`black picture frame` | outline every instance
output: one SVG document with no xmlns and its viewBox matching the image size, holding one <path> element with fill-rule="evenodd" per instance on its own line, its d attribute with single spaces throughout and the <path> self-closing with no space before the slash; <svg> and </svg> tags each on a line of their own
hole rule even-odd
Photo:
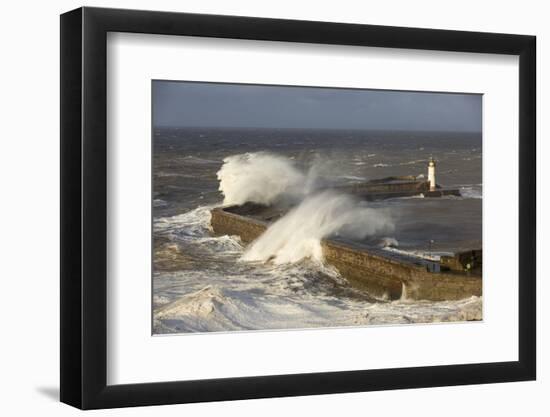
<svg viewBox="0 0 550 417">
<path fill-rule="evenodd" d="M 61 379 L 61 401 L 82 409 L 89 409 L 322 394 L 532 380 L 536 378 L 536 77 L 536 38 L 532 36 L 273 19 L 83 7 L 61 15 L 61 310 Z M 120 32 L 328 44 L 517 55 L 519 62 L 519 361 L 506 362 L 264 376 L 108 386 L 106 382 L 107 368 L 107 172 L 106 49 L 108 32 Z"/>
</svg>

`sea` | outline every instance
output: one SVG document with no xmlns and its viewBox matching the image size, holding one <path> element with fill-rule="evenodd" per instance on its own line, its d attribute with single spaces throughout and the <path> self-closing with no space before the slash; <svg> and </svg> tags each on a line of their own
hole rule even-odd
<svg viewBox="0 0 550 417">
<path fill-rule="evenodd" d="M 459 251 L 482 248 L 482 133 L 240 128 L 198 128 L 158 127 L 153 129 L 153 281 L 152 318 L 154 335 L 238 331 L 259 331 L 482 320 L 482 297 L 472 297 L 461 300 L 440 302 L 378 299 L 349 285 L 335 269 L 325 263 L 317 249 L 320 239 L 327 237 L 345 238 L 346 230 L 353 231 L 351 239 L 377 241 L 387 250 L 430 259 Z M 210 226 L 210 209 L 247 200 L 274 204 L 283 198 L 299 208 L 272 228 L 269 241 L 247 246 L 236 236 L 214 236 Z M 442 187 L 460 189 L 461 197 L 447 196 L 442 198 L 404 197 L 368 203 L 356 201 L 329 190 L 333 187 L 393 176 L 427 177 L 427 162 L 431 156 L 436 160 L 436 180 Z"/>
</svg>

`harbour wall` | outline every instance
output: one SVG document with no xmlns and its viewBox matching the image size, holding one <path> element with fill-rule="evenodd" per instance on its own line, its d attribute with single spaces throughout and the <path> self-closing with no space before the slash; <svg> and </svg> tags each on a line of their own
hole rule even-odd
<svg viewBox="0 0 550 417">
<path fill-rule="evenodd" d="M 355 194 L 370 193 L 393 192 L 414 191 L 418 192 L 429 191 L 429 183 L 426 181 L 397 181 L 395 182 L 364 182 L 345 186 L 350 192 Z"/>
<path fill-rule="evenodd" d="M 416 196 L 421 194 L 426 197 L 461 196 L 459 189 L 444 189 L 439 186 L 434 190 L 430 190 L 430 183 L 426 181 L 394 180 L 393 182 L 373 181 L 354 184 L 337 187 L 335 189 L 372 201 L 392 198 Z"/>
<path fill-rule="evenodd" d="M 481 275 L 470 274 L 455 272 L 428 272 L 424 265 L 418 265 L 411 261 L 398 260 L 362 248 L 358 248 L 328 239 L 322 241 L 323 254 L 326 262 L 335 267 L 346 280 L 354 287 L 364 290 L 377 297 L 392 300 L 406 298 L 417 300 L 430 300 L 434 301 L 453 300 L 482 295 L 482 282 Z M 250 243 L 264 232 L 268 226 L 266 222 L 226 211 L 222 207 L 211 210 L 211 225 L 215 235 L 238 235 L 244 243 Z"/>
</svg>

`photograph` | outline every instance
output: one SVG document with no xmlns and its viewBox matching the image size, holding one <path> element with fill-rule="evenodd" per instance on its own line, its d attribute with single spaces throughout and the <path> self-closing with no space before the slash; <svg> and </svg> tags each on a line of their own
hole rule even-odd
<svg viewBox="0 0 550 417">
<path fill-rule="evenodd" d="M 152 226 L 153 230 L 152 327 L 153 335 L 189 333 L 325 328 L 356 326 L 482 321 L 482 94 L 224 83 L 171 80 L 152 80 Z"/>
<path fill-rule="evenodd" d="M 106 0 L 47 2 L 5 2 L 3 9 L 3 70 L 2 215 L 2 392 L 0 416 L 80 416 L 87 409 L 92 417 L 130 416 L 275 417 L 299 416 L 334 417 L 344 413 L 415 417 L 549 416 L 550 361 L 543 358 L 550 344 L 550 303 L 543 300 L 550 287 L 543 268 L 550 244 L 550 176 L 550 117 L 541 117 L 541 101 L 550 109 L 550 82 L 543 81 L 550 68 L 550 26 L 543 2 L 461 2 L 453 6 L 432 0 L 383 2 L 255 1 L 190 0 L 186 1 Z"/>
</svg>

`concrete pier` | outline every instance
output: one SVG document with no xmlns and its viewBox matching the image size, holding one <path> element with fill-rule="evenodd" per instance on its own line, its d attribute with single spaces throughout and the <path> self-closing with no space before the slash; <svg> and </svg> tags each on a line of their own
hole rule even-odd
<svg viewBox="0 0 550 417">
<path fill-rule="evenodd" d="M 325 238 L 322 242 L 323 254 L 326 262 L 334 266 L 349 283 L 357 288 L 368 291 L 373 296 L 390 300 L 403 298 L 438 301 L 463 299 L 474 295 L 482 296 L 481 261 L 481 251 L 472 251 L 479 261 L 477 267 L 467 271 L 463 269 L 464 262 L 468 260 L 466 256 L 450 257 L 440 264 L 437 272 L 429 272 L 430 269 L 424 260 L 384 251 L 378 248 L 349 244 Z M 235 206 L 212 209 L 211 225 L 214 233 L 218 235 L 238 235 L 244 243 L 248 243 L 259 237 L 271 223 L 283 214 L 269 207 L 247 203 L 242 206 Z"/>
<path fill-rule="evenodd" d="M 402 177 L 391 177 L 360 183 L 336 187 L 337 190 L 357 196 L 368 201 L 372 201 L 403 197 L 422 196 L 426 198 L 434 198 L 446 196 L 455 196 L 459 197 L 461 195 L 458 189 L 443 188 L 439 185 L 432 188 L 429 181 L 416 180 L 416 177 L 404 176 Z"/>
</svg>

